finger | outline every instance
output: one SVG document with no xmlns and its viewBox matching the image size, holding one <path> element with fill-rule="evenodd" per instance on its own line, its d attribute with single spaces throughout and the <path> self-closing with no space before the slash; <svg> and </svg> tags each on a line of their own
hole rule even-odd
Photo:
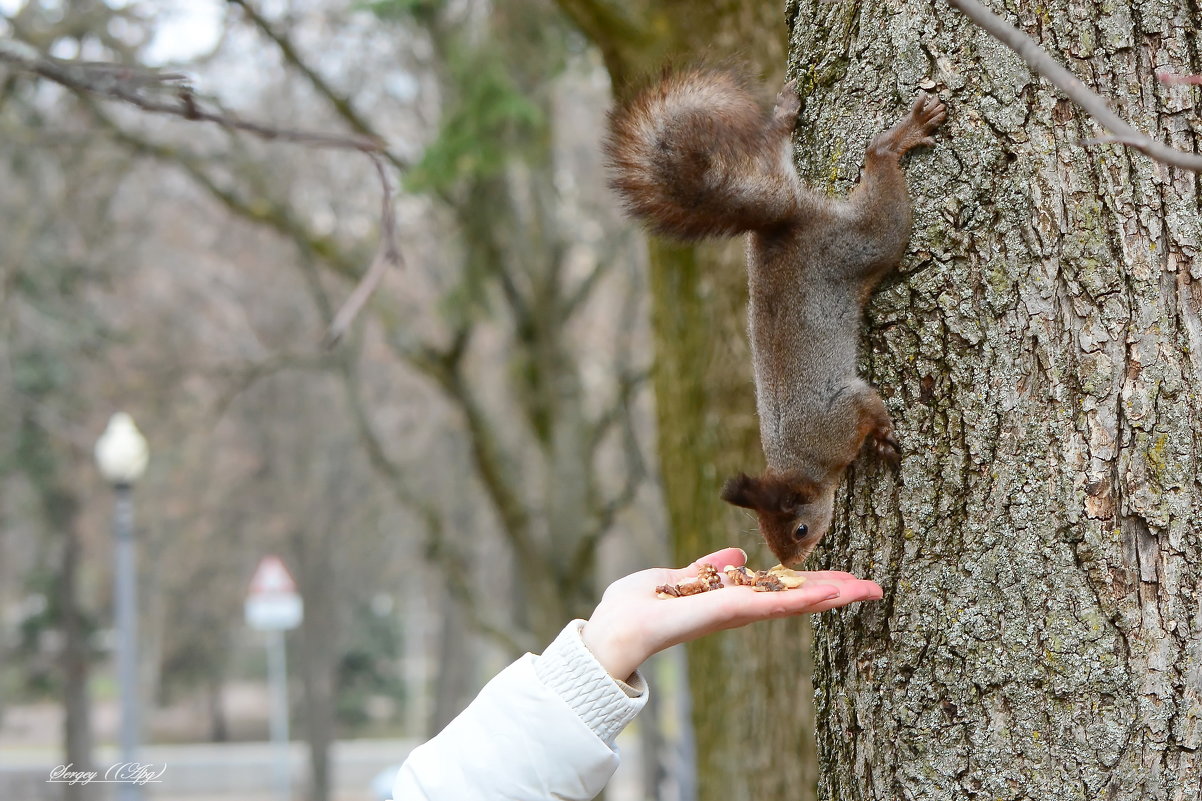
<svg viewBox="0 0 1202 801">
<path fill-rule="evenodd" d="M 707 563 L 712 565 L 720 571 L 728 565 L 741 566 L 747 562 L 747 553 L 740 548 L 736 547 L 728 547 L 715 552 L 706 556 L 702 557 L 693 565 L 694 569 L 698 563 Z"/>
<path fill-rule="evenodd" d="M 731 593 L 730 604 L 724 611 L 733 625 L 741 625 L 752 620 L 826 611 L 860 601 L 879 600 L 883 594 L 881 588 L 874 582 L 856 579 L 808 582 L 800 588 L 778 592 L 759 592 L 743 587 L 729 587 L 721 593 L 709 593 L 693 597 L 716 596 Z"/>
<path fill-rule="evenodd" d="M 842 597 L 852 597 L 856 600 L 880 600 L 883 596 L 883 590 L 875 581 L 859 579 L 854 577 L 846 579 L 833 580 L 829 579 L 825 582 L 839 588 Z"/>
<path fill-rule="evenodd" d="M 859 579 L 855 575 L 844 571 L 828 570 L 820 571 L 802 571 L 803 576 L 809 581 L 827 581 L 832 580 L 839 581 Z"/>
<path fill-rule="evenodd" d="M 844 607 L 856 602 L 880 600 L 883 596 L 881 588 L 873 582 L 867 581 L 849 582 L 840 587 L 838 597 L 829 598 L 817 604 L 811 611 L 818 613 Z"/>
</svg>

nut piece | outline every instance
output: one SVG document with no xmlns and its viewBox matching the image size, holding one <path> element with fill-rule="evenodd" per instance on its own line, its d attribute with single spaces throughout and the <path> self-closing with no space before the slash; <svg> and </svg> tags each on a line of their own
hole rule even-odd
<svg viewBox="0 0 1202 801">
<path fill-rule="evenodd" d="M 709 590 L 708 586 L 701 584 L 695 579 L 688 579 L 690 580 L 673 585 L 668 584 L 656 586 L 656 592 L 659 597 L 679 597 L 697 594 Z"/>
<path fill-rule="evenodd" d="M 663 598 L 679 597 L 698 594 L 704 592 L 720 589 L 724 586 L 716 568 L 706 563 L 699 566 L 698 576 L 686 580 L 674 585 L 661 585 L 655 588 L 657 596 Z"/>
<path fill-rule="evenodd" d="M 757 575 L 753 590 L 760 592 L 773 592 L 782 591 L 787 589 L 777 576 L 765 572 L 763 575 Z"/>
<path fill-rule="evenodd" d="M 704 563 L 699 566 L 699 574 L 696 580 L 701 583 L 706 585 L 705 590 L 715 590 L 720 589 L 724 586 L 717 570 L 712 564 Z"/>
<path fill-rule="evenodd" d="M 769 569 L 768 574 L 775 576 L 786 589 L 793 589 L 799 587 L 804 583 L 805 579 L 804 575 L 798 571 L 787 568 L 782 565 L 778 565 Z"/>
<path fill-rule="evenodd" d="M 692 579 L 675 585 L 681 596 L 686 596 L 698 594 L 714 589 L 707 584 L 697 579 Z"/>
<path fill-rule="evenodd" d="M 744 566 L 735 566 L 727 565 L 723 571 L 732 585 L 741 586 L 750 586 L 754 584 L 755 576 L 751 571 Z"/>
</svg>

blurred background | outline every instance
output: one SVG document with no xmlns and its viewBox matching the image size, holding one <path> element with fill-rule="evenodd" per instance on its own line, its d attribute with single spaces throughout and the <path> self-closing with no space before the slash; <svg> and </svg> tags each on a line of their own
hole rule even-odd
<svg viewBox="0 0 1202 801">
<path fill-rule="evenodd" d="M 139 760 L 166 771 L 142 798 L 279 798 L 278 749 L 271 747 L 270 633 L 249 627 L 243 613 L 253 573 L 265 556 L 279 557 L 303 601 L 303 622 L 279 636 L 286 644 L 289 797 L 317 800 L 374 798 L 371 780 L 456 714 L 494 672 L 525 650 L 539 651 L 571 617 L 586 616 L 609 578 L 670 559 L 656 475 L 644 245 L 606 193 L 598 146 L 611 84 L 601 56 L 550 3 L 419 0 L 0 0 L 0 38 L 29 45 L 40 58 L 129 64 L 113 83 L 148 99 L 174 100 L 161 74 L 182 71 L 203 108 L 278 129 L 379 136 L 393 182 L 402 268 L 392 269 L 335 348 L 321 343 L 328 325 L 380 247 L 382 187 L 371 160 L 358 151 L 260 139 L 81 92 L 0 60 L 0 799 L 114 798 L 115 785 L 47 783 L 55 766 L 103 770 L 120 759 L 122 633 L 114 611 L 124 581 L 136 588 Z M 659 692 L 621 742 L 627 759 L 608 798 L 678 798 L 690 751 L 681 654 L 664 654 L 647 667 Z M 144 473 L 125 482 L 103 476 L 93 451 L 114 412 L 130 414 L 150 454 Z M 121 578 L 115 560 L 128 500 L 136 571 Z"/>
</svg>

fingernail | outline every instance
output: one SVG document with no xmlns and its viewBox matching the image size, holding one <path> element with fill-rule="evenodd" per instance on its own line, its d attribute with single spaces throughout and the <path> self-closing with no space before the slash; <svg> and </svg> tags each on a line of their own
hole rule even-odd
<svg viewBox="0 0 1202 801">
<path fill-rule="evenodd" d="M 747 561 L 747 553 L 741 548 L 737 548 L 737 549 L 742 555 L 742 556 L 744 563 Z"/>
<path fill-rule="evenodd" d="M 839 589 L 833 587 L 826 596 L 825 600 L 832 600 L 840 597 L 841 593 Z"/>
</svg>

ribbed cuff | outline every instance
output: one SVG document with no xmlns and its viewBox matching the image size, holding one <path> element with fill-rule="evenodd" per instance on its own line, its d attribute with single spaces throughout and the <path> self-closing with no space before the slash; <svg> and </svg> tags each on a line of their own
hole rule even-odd
<svg viewBox="0 0 1202 801">
<path fill-rule="evenodd" d="M 557 693 L 604 743 L 612 747 L 617 734 L 641 711 L 647 700 L 648 688 L 641 674 L 636 671 L 627 682 L 617 681 L 610 676 L 583 643 L 580 632 L 586 621 L 577 619 L 569 624 L 534 662 L 535 672 L 543 683 Z"/>
</svg>

